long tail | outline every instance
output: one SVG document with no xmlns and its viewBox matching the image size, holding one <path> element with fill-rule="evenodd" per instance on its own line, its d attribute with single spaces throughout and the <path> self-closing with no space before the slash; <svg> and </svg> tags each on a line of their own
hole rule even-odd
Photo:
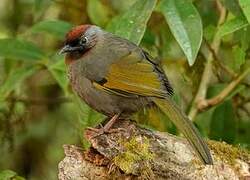
<svg viewBox="0 0 250 180">
<path fill-rule="evenodd" d="M 205 164 L 213 164 L 213 162 L 209 149 L 207 145 L 203 140 L 199 132 L 198 131 L 189 119 L 175 103 L 175 102 L 168 98 L 165 99 L 153 98 L 154 103 L 169 117 L 176 126 L 184 135 L 192 146 L 197 154 L 200 158 Z"/>
</svg>

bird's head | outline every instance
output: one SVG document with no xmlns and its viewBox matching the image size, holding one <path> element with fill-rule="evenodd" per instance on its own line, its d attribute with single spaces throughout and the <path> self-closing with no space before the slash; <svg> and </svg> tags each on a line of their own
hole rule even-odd
<svg viewBox="0 0 250 180">
<path fill-rule="evenodd" d="M 71 29 L 66 35 L 65 44 L 64 42 L 64 47 L 60 50 L 60 54 L 66 53 L 67 54 L 66 58 L 66 62 L 67 64 L 82 57 L 84 55 L 92 48 L 96 45 L 98 34 L 101 30 L 99 27 L 92 25 L 80 25 Z"/>
</svg>

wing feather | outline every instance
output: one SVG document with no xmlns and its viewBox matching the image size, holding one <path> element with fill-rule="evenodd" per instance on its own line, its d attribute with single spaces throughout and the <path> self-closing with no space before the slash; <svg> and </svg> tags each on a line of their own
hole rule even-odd
<svg viewBox="0 0 250 180">
<path fill-rule="evenodd" d="M 168 96 L 168 92 L 165 90 L 164 85 L 159 76 L 159 75 L 155 69 L 154 65 L 145 59 L 136 52 L 134 52 L 122 58 L 111 65 L 107 74 L 105 78 L 106 82 L 100 86 L 102 86 L 104 90 L 110 89 L 113 91 L 119 91 L 119 93 L 123 92 L 126 94 L 131 93 L 129 94 L 144 96 L 148 96 L 164 98 L 164 97 Z"/>
</svg>

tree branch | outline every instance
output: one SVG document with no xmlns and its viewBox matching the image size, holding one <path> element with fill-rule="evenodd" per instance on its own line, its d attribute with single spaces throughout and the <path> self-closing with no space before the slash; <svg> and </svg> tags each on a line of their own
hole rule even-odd
<svg viewBox="0 0 250 180">
<path fill-rule="evenodd" d="M 202 75 L 200 84 L 197 92 L 191 107 L 188 115 L 191 120 L 193 120 L 197 114 L 198 112 L 197 102 L 204 100 L 206 96 L 207 92 L 208 85 L 210 81 L 210 79 L 212 75 L 212 69 L 213 59 L 214 61 L 213 53 L 210 51 L 207 56 L 207 61 Z M 226 15 L 226 10 L 223 6 L 219 0 L 216 0 L 217 9 L 219 10 L 220 14 L 220 15 L 217 26 L 218 27 L 225 21 Z M 211 47 L 215 53 L 216 54 L 218 52 L 221 40 L 217 32 L 214 37 L 212 42 Z"/>
<path fill-rule="evenodd" d="M 225 100 L 225 99 L 233 90 L 248 74 L 250 72 L 250 68 L 248 68 L 240 75 L 234 80 L 226 87 L 217 95 L 214 97 L 210 99 L 207 99 L 201 100 L 198 102 L 198 106 L 197 106 L 199 110 L 205 110 L 207 108 L 217 105 Z"/>
<path fill-rule="evenodd" d="M 59 180 L 78 179 L 78 180 L 89 179 L 96 179 L 98 180 L 113 179 L 174 179 L 172 180 L 181 179 L 189 180 L 194 179 L 198 180 L 237 179 L 246 179 L 250 177 L 250 155 L 246 152 L 226 144 L 212 141 L 208 141 L 214 161 L 214 165 L 203 165 L 194 154 L 186 139 L 174 136 L 167 133 L 156 132 L 139 127 L 136 123 L 128 120 L 121 120 L 115 123 L 114 128 L 120 128 L 120 130 L 108 134 L 104 134 L 91 139 L 90 137 L 95 133 L 91 131 L 87 131 L 86 136 L 89 140 L 91 144 L 91 149 L 85 150 L 72 145 L 65 145 L 64 149 L 66 157 L 59 163 Z"/>
</svg>

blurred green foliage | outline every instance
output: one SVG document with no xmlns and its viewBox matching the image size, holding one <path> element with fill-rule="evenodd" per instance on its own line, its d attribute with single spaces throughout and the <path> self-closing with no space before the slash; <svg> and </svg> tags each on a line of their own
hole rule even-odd
<svg viewBox="0 0 250 180">
<path fill-rule="evenodd" d="M 57 179 L 57 164 L 63 157 L 62 145 L 73 143 L 88 146 L 83 136 L 83 130 L 88 126 L 95 126 L 103 120 L 104 116 L 91 109 L 78 98 L 72 91 L 67 79 L 63 57 L 57 53 L 62 46 L 65 33 L 74 25 L 89 23 L 98 25 L 107 30 L 128 39 L 141 46 L 161 62 L 175 90 L 174 98 L 183 109 L 188 113 L 201 81 L 201 75 L 208 60 L 208 53 L 210 58 L 214 59 L 208 84 L 206 96 L 207 99 L 217 96 L 244 72 L 249 72 L 250 58 L 249 48 L 250 42 L 250 4 L 248 0 L 192 0 L 167 0 L 75 0 L 1 0 L 0 5 L 0 137 L 1 148 L 0 169 L 0 179 L 23 179 L 19 176 L 29 179 Z M 198 112 L 193 120 L 204 136 L 211 139 L 221 140 L 250 149 L 250 76 L 245 73 L 243 80 L 237 83 L 235 88 L 219 104 Z M 139 122 L 150 128 L 177 133 L 175 128 L 159 110 L 151 109 L 140 112 L 136 115 Z M 216 51 L 211 45 L 214 40 L 221 41 Z M 226 11 L 224 21 L 218 24 L 222 11 Z"/>
</svg>

